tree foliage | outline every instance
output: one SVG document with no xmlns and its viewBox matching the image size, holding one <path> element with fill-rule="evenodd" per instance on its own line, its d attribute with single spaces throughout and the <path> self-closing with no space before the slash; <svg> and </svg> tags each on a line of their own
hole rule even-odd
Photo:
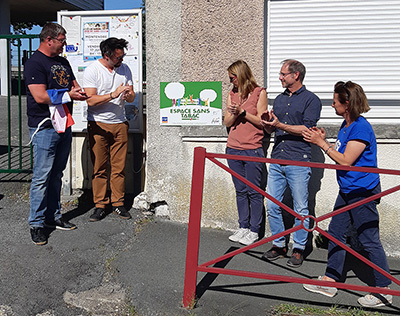
<svg viewBox="0 0 400 316">
<path fill-rule="evenodd" d="M 11 24 L 12 26 L 13 34 L 19 34 L 23 35 L 27 34 L 27 31 L 32 30 L 33 26 L 37 25 L 37 23 L 33 22 L 15 22 Z"/>
</svg>

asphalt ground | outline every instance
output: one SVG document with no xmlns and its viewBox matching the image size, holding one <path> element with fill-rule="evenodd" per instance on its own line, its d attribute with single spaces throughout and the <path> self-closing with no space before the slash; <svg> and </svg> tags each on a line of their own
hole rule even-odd
<svg viewBox="0 0 400 316">
<path fill-rule="evenodd" d="M 334 306 L 344 310 L 361 307 L 357 304 L 357 298 L 365 293 L 341 289 L 333 299 L 305 291 L 300 284 L 295 284 L 225 275 L 198 273 L 197 284 L 197 303 L 194 309 L 189 311 L 182 307 L 188 225 L 173 222 L 167 219 L 146 216 L 140 211 L 131 209 L 132 219 L 127 221 L 111 213 L 102 222 L 88 222 L 92 207 L 90 193 L 87 192 L 64 204 L 64 216 L 79 227 L 73 231 L 48 231 L 50 241 L 44 246 L 34 245 L 30 238 L 27 220 L 29 206 L 28 199 L 29 181 L 4 181 L 0 174 L 0 242 L 1 246 L 0 269 L 0 316 L 29 315 L 54 316 L 97 315 L 208 315 L 272 315 L 275 306 L 289 304 L 327 309 Z M 286 266 L 287 258 L 267 263 L 260 257 L 271 245 L 265 244 L 223 262 L 225 268 L 307 278 L 315 278 L 324 272 L 327 253 L 325 249 L 314 248 L 301 267 L 296 269 Z M 228 236 L 232 233 L 220 229 L 202 228 L 201 233 L 199 262 L 202 263 L 237 249 L 240 245 L 229 241 Z M 355 275 L 370 275 L 370 271 L 361 263 L 349 261 L 354 271 L 348 271 L 346 283 L 363 284 Z M 364 310 L 387 315 L 400 315 L 400 297 L 394 297 L 392 306 Z M 400 272 L 400 258 L 389 258 L 390 273 L 398 279 Z M 391 289 L 399 289 L 399 285 L 392 285 Z"/>
</svg>

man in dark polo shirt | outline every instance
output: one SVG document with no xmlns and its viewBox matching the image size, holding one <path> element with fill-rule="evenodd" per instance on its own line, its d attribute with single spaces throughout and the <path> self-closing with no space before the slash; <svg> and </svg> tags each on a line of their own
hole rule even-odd
<svg viewBox="0 0 400 316">
<path fill-rule="evenodd" d="M 64 129 L 56 131 L 50 117 L 49 105 L 54 105 L 50 95 L 62 94 L 62 103 L 66 104 L 67 109 L 72 115 L 72 100 L 87 100 L 86 92 L 82 91 L 75 78 L 70 65 L 66 59 L 60 56 L 66 43 L 66 31 L 62 26 L 56 23 L 46 23 L 41 32 L 39 48 L 26 63 L 24 73 L 27 90 L 27 105 L 28 123 L 33 149 L 34 159 L 33 176 L 30 191 L 30 206 L 29 223 L 32 241 L 39 246 L 47 243 L 47 236 L 44 231 L 44 226 L 64 230 L 76 229 L 75 225 L 63 220 L 61 212 L 60 194 L 61 190 L 61 179 L 68 159 L 72 137 L 71 128 L 64 124 Z"/>
<path fill-rule="evenodd" d="M 310 143 L 303 140 L 302 132 L 316 125 L 319 119 L 322 106 L 320 99 L 303 85 L 306 70 L 303 64 L 296 60 L 283 60 L 279 78 L 285 91 L 276 98 L 272 110 L 263 116 L 263 126 L 268 133 L 275 131 L 275 138 L 271 158 L 300 161 L 310 161 L 311 155 Z M 308 215 L 308 184 L 312 170 L 308 167 L 288 165 L 270 164 L 267 187 L 267 193 L 281 202 L 285 191 L 288 185 L 292 193 L 294 211 L 303 216 Z M 293 267 L 300 267 L 303 261 L 303 254 L 307 240 L 308 231 L 301 229 L 293 233 L 294 242 L 292 255 L 286 265 Z M 267 211 L 270 229 L 273 235 L 280 233 L 285 230 L 283 221 L 281 207 L 267 199 Z M 262 257 L 270 261 L 286 256 L 287 251 L 285 236 L 274 239 L 272 248 L 264 254 Z M 295 226 L 300 225 L 301 221 L 295 218 Z M 305 219 L 303 224 L 308 228 L 309 220 Z"/>
</svg>

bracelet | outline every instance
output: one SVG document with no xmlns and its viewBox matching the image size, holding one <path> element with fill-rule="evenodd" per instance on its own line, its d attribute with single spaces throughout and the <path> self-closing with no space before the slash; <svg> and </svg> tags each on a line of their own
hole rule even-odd
<svg viewBox="0 0 400 316">
<path fill-rule="evenodd" d="M 112 96 L 112 92 L 110 92 L 110 98 L 113 99 L 115 98 Z"/>
<path fill-rule="evenodd" d="M 325 150 L 325 154 L 328 154 L 329 150 L 334 146 L 332 144 Z"/>
</svg>

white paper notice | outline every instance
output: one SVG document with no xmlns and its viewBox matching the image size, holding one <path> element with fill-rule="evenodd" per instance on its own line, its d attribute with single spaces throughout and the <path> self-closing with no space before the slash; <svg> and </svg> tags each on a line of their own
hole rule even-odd
<svg viewBox="0 0 400 316">
<path fill-rule="evenodd" d="M 123 38 L 129 42 L 127 51 L 127 55 L 137 55 L 139 49 L 138 44 L 139 40 L 138 21 L 138 15 L 130 15 L 128 16 L 111 16 L 110 27 L 110 36 L 119 38 Z"/>
<path fill-rule="evenodd" d="M 82 54 L 82 41 L 81 16 L 63 16 L 62 25 L 67 30 L 67 44 L 65 48 L 65 54 L 71 55 Z"/>
</svg>

